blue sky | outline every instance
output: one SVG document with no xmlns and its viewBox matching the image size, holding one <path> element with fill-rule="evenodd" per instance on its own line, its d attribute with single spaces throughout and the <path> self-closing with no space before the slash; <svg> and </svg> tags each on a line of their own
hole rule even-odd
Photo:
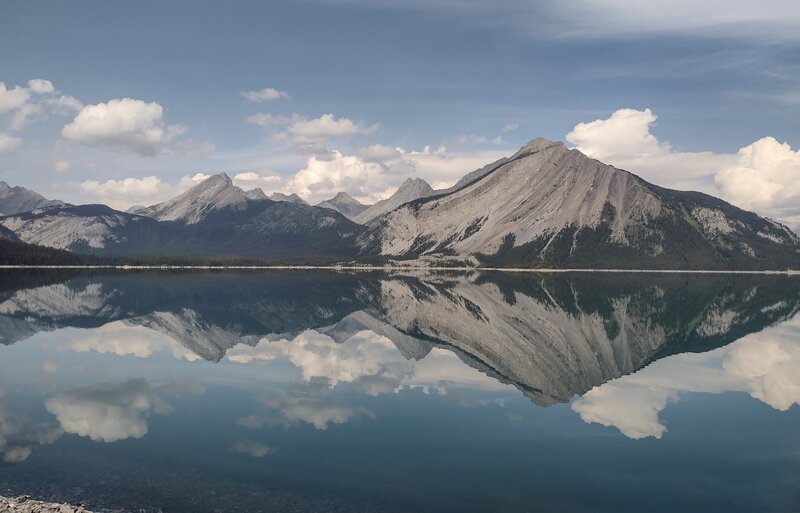
<svg viewBox="0 0 800 513">
<path fill-rule="evenodd" d="M 786 0 L 750 2 L 597 0 L 557 1 L 389 0 L 102 2 L 98 1 L 48 2 L 23 0 L 2 2 L 0 15 L 0 179 L 72 202 L 107 202 L 119 208 L 164 199 L 204 175 L 225 170 L 243 186 L 297 192 L 314 202 L 343 189 L 368 202 L 386 195 L 407 176 L 418 176 L 441 186 L 539 136 L 556 139 L 663 185 L 704 190 L 748 208 L 800 226 L 800 21 L 800 9 Z M 269 101 L 249 101 L 242 93 L 269 88 L 286 94 Z M 27 101 L 12 93 L 15 87 L 29 91 Z M 47 80 L 50 86 L 30 86 L 31 79 Z"/>
</svg>

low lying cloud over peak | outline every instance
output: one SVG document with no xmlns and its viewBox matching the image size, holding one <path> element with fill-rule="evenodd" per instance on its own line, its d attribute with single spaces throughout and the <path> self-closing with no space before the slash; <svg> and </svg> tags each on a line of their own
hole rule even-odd
<svg viewBox="0 0 800 513">
<path fill-rule="evenodd" d="M 658 118 L 649 108 L 642 111 L 627 108 L 618 110 L 607 119 L 599 119 L 589 122 L 577 124 L 566 136 L 567 141 L 574 145 L 585 154 L 600 159 L 612 156 L 635 155 L 652 155 L 663 154 L 669 150 L 669 144 L 660 142 L 649 130 Z"/>
</svg>

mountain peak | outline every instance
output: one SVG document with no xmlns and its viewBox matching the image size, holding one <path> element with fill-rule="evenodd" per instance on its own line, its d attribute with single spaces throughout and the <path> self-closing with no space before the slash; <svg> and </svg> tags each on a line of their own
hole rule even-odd
<svg viewBox="0 0 800 513">
<path fill-rule="evenodd" d="M 0 215 L 11 215 L 32 210 L 43 207 L 63 204 L 63 202 L 56 200 L 49 200 L 36 192 L 20 186 L 11 186 L 4 181 L 0 181 Z"/>
<path fill-rule="evenodd" d="M 337 211 L 349 219 L 355 220 L 356 215 L 357 216 L 368 208 L 368 206 L 361 203 L 346 192 L 340 191 L 332 198 L 321 202 L 316 206 L 331 209 Z"/>
<path fill-rule="evenodd" d="M 547 149 L 551 147 L 561 147 L 566 149 L 566 146 L 560 141 L 552 141 L 548 139 L 541 137 L 537 137 L 529 142 L 517 151 L 517 155 L 524 153 L 528 153 L 541 151 Z"/>
<path fill-rule="evenodd" d="M 356 201 L 357 203 L 357 200 L 347 193 L 343 191 L 339 191 L 334 197 L 333 200 L 342 201 Z"/>
<path fill-rule="evenodd" d="M 262 189 L 258 187 L 245 191 L 245 197 L 251 200 L 258 200 L 267 199 L 266 195 Z"/>
<path fill-rule="evenodd" d="M 208 177 L 174 199 L 136 211 L 140 215 L 148 216 L 163 221 L 183 221 L 187 224 L 193 224 L 203 219 L 211 212 L 230 206 L 240 208 L 247 203 L 247 194 L 241 189 L 233 185 L 231 178 L 225 172 Z"/>
<path fill-rule="evenodd" d="M 230 185 L 234 185 L 232 180 L 226 173 L 223 172 L 210 176 L 197 185 L 223 185 L 227 186 Z"/>
<path fill-rule="evenodd" d="M 407 178 L 393 194 L 388 198 L 380 201 L 373 205 L 354 217 L 354 221 L 364 224 L 368 223 L 372 220 L 408 202 L 431 196 L 435 193 L 434 189 L 424 180 L 420 178 Z"/>
<path fill-rule="evenodd" d="M 424 193 L 433 192 L 433 188 L 423 179 L 419 178 L 407 178 L 393 195 L 401 195 L 410 191 L 418 191 Z M 412 195 L 416 195 L 413 192 Z M 411 202 L 411 199 L 407 200 Z"/>
</svg>

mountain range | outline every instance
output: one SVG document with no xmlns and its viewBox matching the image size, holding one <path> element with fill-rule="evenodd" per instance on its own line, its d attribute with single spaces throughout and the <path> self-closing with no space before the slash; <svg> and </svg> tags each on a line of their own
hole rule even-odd
<svg viewBox="0 0 800 513">
<path fill-rule="evenodd" d="M 246 191 L 236 186 L 225 173 L 212 176 L 172 200 L 122 213 L 102 205 L 70 205 L 49 201 L 25 189 L 14 193 L 19 199 L 8 205 L 32 205 L 30 210 L 0 216 L 0 224 L 22 242 L 97 256 L 237 259 L 246 258 L 261 261 L 366 261 L 415 260 L 453 264 L 492 266 L 599 268 L 716 269 L 800 269 L 800 239 L 790 228 L 703 193 L 671 190 L 654 185 L 633 174 L 595 160 L 560 143 L 537 138 L 512 155 L 467 174 L 452 187 L 437 191 L 422 179 L 407 179 L 392 196 L 367 206 L 343 192 L 312 207 L 297 195 L 265 194 L 260 188 Z"/>
</svg>

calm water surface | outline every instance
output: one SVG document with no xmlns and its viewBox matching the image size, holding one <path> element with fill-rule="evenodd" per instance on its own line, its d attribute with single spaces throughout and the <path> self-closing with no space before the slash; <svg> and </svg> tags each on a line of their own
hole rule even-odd
<svg viewBox="0 0 800 513">
<path fill-rule="evenodd" d="M 800 512 L 800 278 L 787 276 L 604 274 L 340 274 L 329 272 L 121 272 L 113 273 L 4 271 L 0 276 L 0 493 L 82 502 L 96 511 L 193 512 L 241 511 L 536 512 Z"/>
</svg>

